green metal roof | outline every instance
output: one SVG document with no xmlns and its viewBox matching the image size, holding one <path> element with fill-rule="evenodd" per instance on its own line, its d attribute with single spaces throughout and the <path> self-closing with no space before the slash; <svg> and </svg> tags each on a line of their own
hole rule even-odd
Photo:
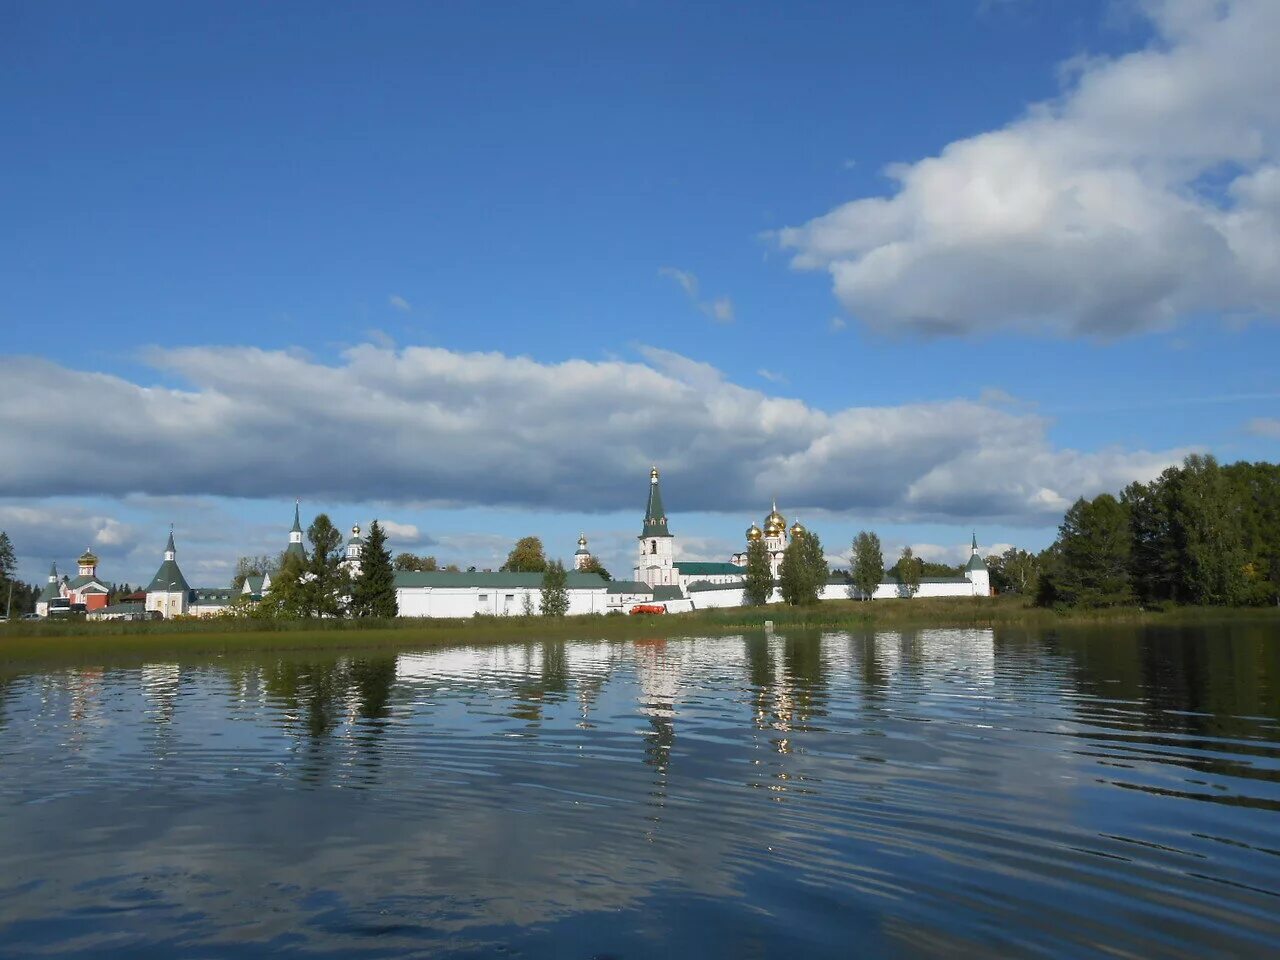
<svg viewBox="0 0 1280 960">
<path fill-rule="evenodd" d="M 497 572 L 461 572 L 431 571 L 427 572 L 409 571 L 396 571 L 394 585 L 399 588 L 422 587 L 485 587 L 495 589 L 523 587 L 536 589 L 542 587 L 543 573 Z M 596 588 L 603 589 L 607 587 L 607 583 L 598 573 L 567 572 L 566 585 L 571 588 L 588 589 Z"/>
<path fill-rule="evenodd" d="M 660 600 L 667 600 L 684 599 L 684 594 L 678 586 L 670 585 L 658 585 L 653 587 L 653 596 L 655 601 Z"/>
<path fill-rule="evenodd" d="M 37 601 L 46 603 L 55 598 L 60 597 L 60 584 L 56 580 L 46 583 L 39 596 Z M 56 571 L 53 572 L 56 578 Z"/>
<path fill-rule="evenodd" d="M 238 591 L 234 591 L 229 588 L 196 588 L 191 591 L 191 598 L 192 602 L 205 604 L 219 602 L 230 603 L 239 595 Z"/>
<path fill-rule="evenodd" d="M 669 530 L 660 492 L 660 484 L 657 471 L 655 467 L 652 473 L 644 523 L 641 537 L 671 537 Z"/>
<path fill-rule="evenodd" d="M 987 570 L 985 563 L 978 553 L 973 553 L 965 569 L 969 571 Z"/>
<path fill-rule="evenodd" d="M 690 584 L 686 587 L 686 591 L 691 593 L 720 590 L 742 589 L 743 585 L 742 581 L 731 583 L 713 583 L 706 581 L 697 581 Z"/>
<path fill-rule="evenodd" d="M 305 560 L 306 556 L 305 548 L 301 542 L 290 542 L 286 548 L 285 553 L 288 555 L 297 555 Z"/>
<path fill-rule="evenodd" d="M 730 575 L 741 576 L 745 575 L 745 569 L 729 562 L 693 562 L 683 561 L 675 564 L 681 575 L 688 576 Z"/>
<path fill-rule="evenodd" d="M 85 576 L 81 575 L 67 582 L 68 589 L 78 589 L 91 585 L 96 585 L 101 588 L 98 592 L 108 592 L 108 586 L 95 576 Z"/>
<path fill-rule="evenodd" d="M 300 523 L 299 503 L 295 501 L 295 515 L 293 525 L 290 532 L 295 533 L 303 533 Z"/>
<path fill-rule="evenodd" d="M 161 565 L 147 588 L 147 592 L 172 593 L 189 591 L 190 588 L 175 560 L 165 560 Z"/>
<path fill-rule="evenodd" d="M 619 581 L 615 580 L 608 583 L 607 588 L 607 593 L 614 594 L 652 594 L 652 589 L 649 585 L 642 582 L 634 581 Z"/>
</svg>

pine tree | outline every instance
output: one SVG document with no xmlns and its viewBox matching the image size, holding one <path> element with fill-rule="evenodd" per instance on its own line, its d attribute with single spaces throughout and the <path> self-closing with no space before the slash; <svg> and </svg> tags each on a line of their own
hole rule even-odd
<svg viewBox="0 0 1280 960">
<path fill-rule="evenodd" d="M 874 532 L 861 531 L 855 538 L 852 545 L 852 555 L 851 572 L 854 588 L 863 599 L 870 599 L 884 576 L 884 563 L 881 542 Z"/>
<path fill-rule="evenodd" d="M 767 603 L 774 586 L 770 561 L 766 547 L 762 540 L 757 539 L 750 542 L 748 546 L 743 592 L 744 601 L 749 605 L 762 605 Z"/>
<path fill-rule="evenodd" d="M 922 564 L 920 560 L 914 556 L 911 546 L 904 546 L 897 565 L 897 575 L 900 583 L 906 590 L 909 598 L 914 598 L 919 589 Z"/>
<path fill-rule="evenodd" d="M 1059 529 L 1057 568 L 1053 575 L 1053 592 L 1058 601 L 1071 605 L 1095 607 L 1128 604 L 1134 600 L 1129 573 L 1131 544 L 1128 512 L 1125 506 L 1109 494 L 1103 494 L 1091 501 L 1081 498 L 1069 509 Z"/>
<path fill-rule="evenodd" d="M 391 555 L 387 548 L 385 531 L 375 519 L 370 525 L 360 556 L 360 571 L 352 585 L 351 612 L 353 616 L 391 619 L 397 615 L 398 609 Z"/>
<path fill-rule="evenodd" d="M 547 564 L 542 578 L 540 608 L 542 616 L 561 617 L 566 616 L 569 606 L 569 598 L 567 590 L 567 573 L 562 563 L 557 559 Z"/>
</svg>

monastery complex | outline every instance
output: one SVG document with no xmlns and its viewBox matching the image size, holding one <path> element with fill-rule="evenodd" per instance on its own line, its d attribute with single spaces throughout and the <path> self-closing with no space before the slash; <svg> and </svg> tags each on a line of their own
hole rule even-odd
<svg viewBox="0 0 1280 960">
<path fill-rule="evenodd" d="M 747 547 L 722 562 L 682 560 L 664 508 L 658 468 L 650 471 L 648 497 L 631 580 L 606 580 L 597 573 L 583 571 L 592 559 L 585 536 L 579 538 L 567 584 L 570 615 L 628 612 L 638 604 L 658 606 L 669 612 L 742 606 Z M 227 613 L 236 602 L 254 604 L 271 589 L 271 574 L 247 577 L 242 588 L 191 588 L 178 565 L 176 544 L 171 530 L 161 563 L 146 589 L 120 603 L 108 605 L 109 586 L 98 577 L 98 557 L 88 550 L 78 558 L 76 578 L 60 576 L 54 565 L 35 609 L 42 618 L 70 610 L 83 610 L 90 618 L 209 616 Z M 469 617 L 477 615 L 519 615 L 540 605 L 542 577 L 540 573 L 493 572 L 397 571 L 394 578 L 400 617 Z M 914 597 L 989 596 L 990 576 L 979 552 L 975 535 L 963 577 L 922 578 Z M 789 528 L 775 501 L 760 527 L 752 523 L 745 533 L 746 544 L 763 541 L 775 581 L 788 543 L 805 530 L 798 521 Z M 866 598 L 854 587 L 847 573 L 832 571 L 821 595 L 821 600 L 906 598 L 913 595 L 905 586 L 889 577 Z M 356 525 L 339 561 L 352 575 L 358 574 L 364 542 Z M 284 552 L 306 555 L 298 506 Z M 782 602 L 776 584 L 768 603 Z"/>
</svg>

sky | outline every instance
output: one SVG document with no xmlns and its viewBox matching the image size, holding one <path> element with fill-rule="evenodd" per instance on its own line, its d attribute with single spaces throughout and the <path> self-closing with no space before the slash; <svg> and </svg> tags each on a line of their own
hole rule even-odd
<svg viewBox="0 0 1280 960">
<path fill-rule="evenodd" d="M 158 564 L 172 522 L 185 575 L 200 587 L 228 581 L 237 556 L 278 552 L 286 541 L 295 499 L 343 527 L 384 521 L 393 547 L 483 569 L 498 566 L 516 537 L 533 533 L 567 561 L 581 531 L 613 574 L 629 576 L 653 463 L 685 559 L 727 559 L 772 503 L 819 534 L 834 565 L 859 529 L 878 531 L 889 559 L 907 543 L 932 560 L 958 562 L 974 531 L 985 549 L 1046 547 L 1071 501 L 1146 479 L 1196 450 L 1230 461 L 1280 456 L 1280 60 L 1280 3 L 1263 0 L 926 0 L 916 3 L 617 3 L 3 3 L 0 17 L 0 519 L 31 582 L 92 546 L 108 581 L 146 582 Z"/>
</svg>

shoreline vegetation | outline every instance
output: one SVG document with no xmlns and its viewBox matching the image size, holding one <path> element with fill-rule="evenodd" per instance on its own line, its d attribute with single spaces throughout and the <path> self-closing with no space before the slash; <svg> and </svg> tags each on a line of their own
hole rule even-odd
<svg viewBox="0 0 1280 960">
<path fill-rule="evenodd" d="M 477 616 L 469 619 L 331 619 L 268 620 L 240 617 L 142 622 L 107 621 L 15 622 L 0 626 L 0 667 L 36 662 L 103 663 L 153 656 L 210 655 L 282 651 L 349 652 L 423 649 L 444 646 L 516 643 L 525 641 L 657 639 L 758 631 L 770 620 L 776 630 L 878 630 L 1012 626 L 1047 628 L 1120 624 L 1177 626 L 1218 622 L 1280 623 L 1280 607 L 1121 607 L 1055 610 L 1036 606 L 1026 597 L 1006 595 L 993 598 L 940 598 L 869 601 L 828 601 L 818 605 L 723 608 L 660 616 L 502 617 Z"/>
</svg>

